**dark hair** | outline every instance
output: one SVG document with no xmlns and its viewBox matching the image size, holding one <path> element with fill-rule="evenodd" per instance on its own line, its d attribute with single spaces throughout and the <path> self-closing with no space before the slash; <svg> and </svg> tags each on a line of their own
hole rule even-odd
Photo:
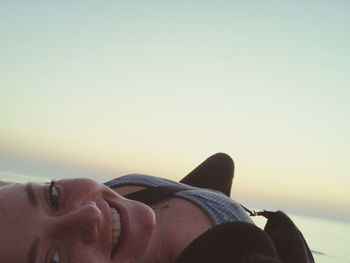
<svg viewBox="0 0 350 263">
<path fill-rule="evenodd" d="M 8 182 L 0 181 L 0 187 L 12 184 L 13 183 Z"/>
<path fill-rule="evenodd" d="M 208 230 L 192 242 L 180 255 L 174 263 L 191 263 L 195 262 L 208 263 L 213 263 L 217 262 L 224 263 L 280 263 L 275 246 L 272 241 L 266 233 L 256 226 L 252 224 L 243 222 L 227 222 L 218 225 Z"/>
</svg>

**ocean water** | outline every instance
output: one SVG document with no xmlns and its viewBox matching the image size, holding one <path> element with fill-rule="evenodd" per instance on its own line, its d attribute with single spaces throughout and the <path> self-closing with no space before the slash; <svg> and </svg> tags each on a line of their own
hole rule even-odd
<svg viewBox="0 0 350 263">
<path fill-rule="evenodd" d="M 291 214 L 288 215 L 298 227 L 301 231 L 309 246 L 313 254 L 316 263 L 350 263 L 350 250 L 348 246 L 350 243 L 350 223 L 337 221 L 334 221 L 327 219 Z M 267 220 L 259 218 L 254 218 L 255 223 L 262 229 Z"/>
<path fill-rule="evenodd" d="M 348 246 L 350 243 L 350 222 L 333 221 L 328 219 L 319 218 L 292 214 L 288 214 L 301 231 L 309 246 L 312 251 L 316 263 L 350 263 L 350 250 Z M 0 181 L 20 182 L 24 183 L 29 181 L 44 182 L 50 181 L 50 179 L 41 177 L 19 174 L 8 172 L 0 171 Z M 252 218 L 259 227 L 263 228 L 266 222 L 266 220 L 261 217 Z"/>
</svg>

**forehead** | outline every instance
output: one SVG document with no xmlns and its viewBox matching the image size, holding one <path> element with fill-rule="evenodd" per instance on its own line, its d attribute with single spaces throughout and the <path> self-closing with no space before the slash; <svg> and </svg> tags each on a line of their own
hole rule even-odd
<svg viewBox="0 0 350 263">
<path fill-rule="evenodd" d="M 23 184 L 19 184 L 15 183 L 17 184 L 9 184 L 0 186 L 0 206 L 1 204 L 3 209 L 7 208 L 3 203 L 11 203 L 22 198 L 22 194 L 25 186 Z"/>
<path fill-rule="evenodd" d="M 7 184 L 9 185 L 0 186 L 0 203 L 1 215 L 0 219 L 5 216 L 3 212 L 11 211 L 15 213 L 20 208 L 27 206 L 25 198 L 26 196 L 25 189 L 25 185 L 23 184 Z"/>
<path fill-rule="evenodd" d="M 26 254 L 29 248 L 30 243 L 33 239 L 33 230 L 31 227 L 31 222 L 33 219 L 34 212 L 27 199 L 25 191 L 25 186 L 22 184 L 13 184 L 0 187 L 0 257 L 2 263 L 25 262 Z"/>
</svg>

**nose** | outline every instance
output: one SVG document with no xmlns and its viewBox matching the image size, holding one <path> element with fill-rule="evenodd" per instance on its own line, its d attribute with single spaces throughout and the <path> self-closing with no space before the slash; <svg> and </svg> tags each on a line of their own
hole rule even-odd
<svg viewBox="0 0 350 263">
<path fill-rule="evenodd" d="M 57 231 L 57 234 L 60 234 L 71 237 L 73 235 L 78 238 L 85 243 L 93 243 L 97 238 L 98 233 L 98 229 L 101 218 L 101 210 L 97 206 L 95 202 L 91 201 L 88 203 L 75 208 L 68 212 L 61 215 L 57 217 L 55 225 L 55 231 Z"/>
</svg>

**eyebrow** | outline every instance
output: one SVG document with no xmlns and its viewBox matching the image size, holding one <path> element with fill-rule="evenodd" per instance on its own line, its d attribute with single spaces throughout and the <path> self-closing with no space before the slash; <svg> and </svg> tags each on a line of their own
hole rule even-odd
<svg viewBox="0 0 350 263">
<path fill-rule="evenodd" d="M 25 187 L 26 192 L 27 196 L 28 199 L 32 206 L 34 207 L 38 206 L 38 200 L 34 192 L 33 187 L 31 183 L 28 183 Z"/>
<path fill-rule="evenodd" d="M 39 239 L 35 239 L 31 245 L 29 250 L 28 257 L 28 261 L 26 262 L 31 263 L 35 263 L 36 261 L 36 257 L 39 244 Z"/>
</svg>

